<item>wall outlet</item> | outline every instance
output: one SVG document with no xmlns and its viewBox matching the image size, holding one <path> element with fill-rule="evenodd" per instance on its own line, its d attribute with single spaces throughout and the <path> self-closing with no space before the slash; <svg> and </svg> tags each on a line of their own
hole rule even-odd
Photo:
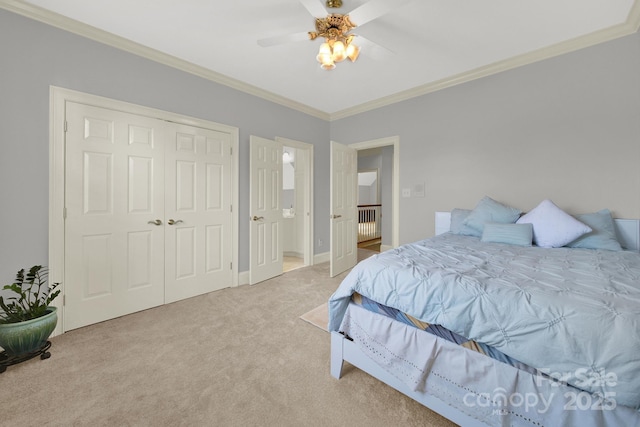
<svg viewBox="0 0 640 427">
<path fill-rule="evenodd" d="M 318 239 L 318 245 L 319 247 L 323 246 L 323 241 L 322 239 Z"/>
<path fill-rule="evenodd" d="M 402 189 L 402 196 L 403 198 L 407 198 L 411 197 L 411 189 L 409 188 L 406 188 Z"/>
</svg>

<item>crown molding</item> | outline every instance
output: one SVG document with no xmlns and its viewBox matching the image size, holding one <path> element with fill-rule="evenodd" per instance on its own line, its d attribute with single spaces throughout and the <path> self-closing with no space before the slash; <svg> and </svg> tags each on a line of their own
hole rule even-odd
<svg viewBox="0 0 640 427">
<path fill-rule="evenodd" d="M 0 8 L 5 9 L 12 12 L 101 43 L 174 68 L 266 100 L 301 112 L 326 121 L 330 118 L 328 113 L 311 107 L 222 74 L 210 70 L 173 56 L 139 44 L 127 39 L 69 18 L 51 11 L 17 0 L 0 0 Z"/>
<path fill-rule="evenodd" d="M 42 8 L 17 0 L 0 0 L 0 8 L 4 9 L 101 43 L 180 70 L 309 115 L 327 121 L 335 121 L 447 88 L 529 64 L 632 34 L 640 30 L 640 0 L 635 0 L 625 23 L 604 29 L 563 42 L 471 70 L 346 109 L 331 113 L 325 112 L 238 80 L 142 45 Z"/>
<path fill-rule="evenodd" d="M 553 45 L 513 57 L 417 87 L 381 98 L 347 109 L 336 112 L 330 114 L 330 121 L 338 120 L 420 96 L 488 76 L 574 51 L 636 33 L 640 27 L 640 0 L 635 0 L 626 22 L 612 27 L 607 28 Z"/>
</svg>

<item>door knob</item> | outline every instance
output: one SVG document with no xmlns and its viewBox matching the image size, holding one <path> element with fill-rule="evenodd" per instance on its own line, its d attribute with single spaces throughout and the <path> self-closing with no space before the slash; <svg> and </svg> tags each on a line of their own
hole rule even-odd
<svg viewBox="0 0 640 427">
<path fill-rule="evenodd" d="M 169 225 L 173 225 L 184 222 L 181 220 L 177 220 L 169 219 L 168 222 Z"/>
<path fill-rule="evenodd" d="M 259 216 L 254 216 L 253 215 L 252 220 L 255 221 L 263 220 L 264 218 L 263 216 L 257 217 Z"/>
<path fill-rule="evenodd" d="M 153 224 L 157 226 L 158 226 L 162 225 L 162 221 L 159 219 L 154 220 L 156 221 L 148 221 L 148 224 Z"/>
</svg>

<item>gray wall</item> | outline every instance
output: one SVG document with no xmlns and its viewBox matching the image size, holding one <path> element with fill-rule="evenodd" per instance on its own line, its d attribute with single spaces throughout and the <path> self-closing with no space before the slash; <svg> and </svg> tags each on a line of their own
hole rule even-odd
<svg viewBox="0 0 640 427">
<path fill-rule="evenodd" d="M 249 138 L 251 134 L 272 139 L 278 136 L 313 144 L 315 157 L 314 202 L 316 209 L 315 236 L 329 243 L 329 223 L 320 218 L 328 218 L 329 194 L 329 126 L 327 122 L 247 94 L 92 41 L 0 9 L 0 201 L 0 283 L 10 283 L 19 267 L 48 263 L 48 190 L 49 86 L 53 85 L 204 119 L 236 127 L 240 129 L 240 208 L 240 271 L 249 270 L 249 252 L 248 202 L 249 186 Z M 327 252 L 330 247 L 315 247 L 315 253 Z"/>
<path fill-rule="evenodd" d="M 569 213 L 591 212 L 607 207 L 618 217 L 640 218 L 640 34 L 636 34 L 477 80 L 337 121 L 331 123 L 331 139 L 346 144 L 397 135 L 400 139 L 400 188 L 412 188 L 414 183 L 425 182 L 426 197 L 422 198 L 400 198 L 400 244 L 434 235 L 434 212 L 458 207 L 471 209 L 485 195 L 525 210 L 533 208 L 544 198 L 550 198 Z"/>
<path fill-rule="evenodd" d="M 327 252 L 328 244 L 317 246 L 318 238 L 329 243 L 329 200 L 329 140 L 351 143 L 398 135 L 400 139 L 400 187 L 412 187 L 414 183 L 426 182 L 426 198 L 400 198 L 400 243 L 433 234 L 433 212 L 458 207 L 472 208 L 484 194 L 527 211 L 547 196 L 571 212 L 586 212 L 608 207 L 618 216 L 640 218 L 640 34 L 633 35 L 392 105 L 331 123 L 57 29 L 0 9 L 0 201 L 0 284 L 9 282 L 18 268 L 48 261 L 48 155 L 49 85 L 58 86 L 230 125 L 240 128 L 240 271 L 248 270 L 248 219 L 249 157 L 249 138 L 251 134 L 269 138 L 282 137 L 314 144 L 315 253 Z"/>
</svg>

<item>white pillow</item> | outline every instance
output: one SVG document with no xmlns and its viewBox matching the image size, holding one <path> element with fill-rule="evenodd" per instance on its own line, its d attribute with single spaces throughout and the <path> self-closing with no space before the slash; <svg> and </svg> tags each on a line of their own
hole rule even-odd
<svg viewBox="0 0 640 427">
<path fill-rule="evenodd" d="M 548 248 L 552 248 L 561 247 L 583 235 L 592 231 L 590 227 L 579 221 L 559 208 L 550 200 L 546 199 L 529 212 L 518 219 L 517 224 L 530 223 L 533 225 L 533 242 L 538 246 Z"/>
</svg>

